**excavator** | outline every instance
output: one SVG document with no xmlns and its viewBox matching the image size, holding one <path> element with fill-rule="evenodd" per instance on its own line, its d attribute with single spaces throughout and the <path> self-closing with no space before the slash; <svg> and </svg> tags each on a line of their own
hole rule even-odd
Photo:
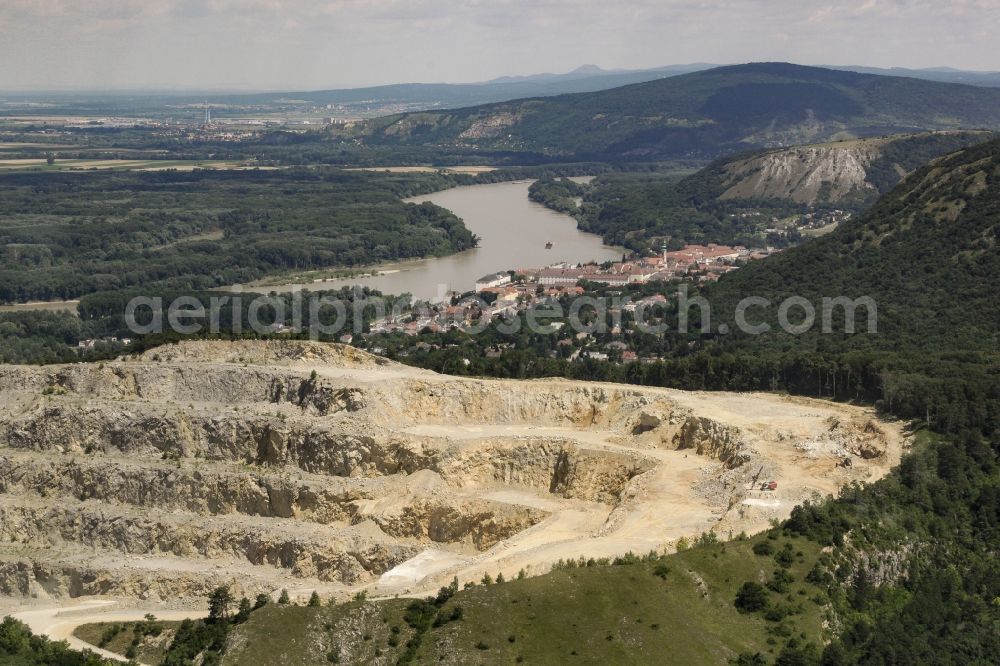
<svg viewBox="0 0 1000 666">
<path fill-rule="evenodd" d="M 763 467 L 762 465 L 748 486 L 752 489 L 758 489 L 762 491 L 775 491 L 778 485 L 776 481 L 765 481 L 758 486 L 758 481 L 763 471 Z"/>
</svg>

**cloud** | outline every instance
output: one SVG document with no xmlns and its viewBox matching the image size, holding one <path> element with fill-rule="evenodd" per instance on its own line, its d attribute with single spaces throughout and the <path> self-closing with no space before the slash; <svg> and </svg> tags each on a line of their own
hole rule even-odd
<svg viewBox="0 0 1000 666">
<path fill-rule="evenodd" d="M 729 62 L 778 59 L 814 64 L 855 64 L 922 66 L 945 64 L 967 68 L 1000 69 L 993 36 L 1000 32 L 999 0 L 849 0 L 835 3 L 830 0 L 37 0 L 0 0 L 0 87 L 67 85 L 239 86 L 293 88 L 422 80 L 480 80 L 498 75 L 567 69 L 589 61 L 607 67 L 640 67 L 692 61 Z M 72 59 L 37 54 L 54 43 Z"/>
</svg>

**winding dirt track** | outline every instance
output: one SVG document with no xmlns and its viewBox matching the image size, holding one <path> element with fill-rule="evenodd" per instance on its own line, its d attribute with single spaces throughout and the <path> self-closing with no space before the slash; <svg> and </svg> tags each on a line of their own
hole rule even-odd
<svg viewBox="0 0 1000 666">
<path fill-rule="evenodd" d="M 75 649 L 92 651 L 101 656 L 123 662 L 128 660 L 120 655 L 92 645 L 73 636 L 73 631 L 81 625 L 100 622 L 131 622 L 143 620 L 147 613 L 154 613 L 159 620 L 174 621 L 204 617 L 208 611 L 159 611 L 155 609 L 142 609 L 120 610 L 116 602 L 107 600 L 90 600 L 78 604 L 49 607 L 34 610 L 12 613 L 13 617 L 27 624 L 35 634 L 47 636 L 54 640 L 65 640 Z"/>
</svg>

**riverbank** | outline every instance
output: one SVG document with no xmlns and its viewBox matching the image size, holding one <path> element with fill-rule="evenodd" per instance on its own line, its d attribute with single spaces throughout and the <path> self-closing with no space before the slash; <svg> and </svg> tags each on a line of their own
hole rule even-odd
<svg viewBox="0 0 1000 666">
<path fill-rule="evenodd" d="M 388 263 L 357 269 L 361 275 L 326 280 L 321 277 L 291 280 L 279 283 L 272 279 L 241 285 L 241 289 L 250 291 L 264 287 L 268 291 L 285 292 L 305 288 L 313 290 L 330 290 L 357 285 L 378 290 L 387 294 L 411 294 L 417 299 L 440 300 L 450 291 L 472 291 L 477 279 L 486 274 L 513 269 L 546 266 L 558 262 L 577 263 L 593 261 L 602 262 L 620 259 L 625 249 L 604 245 L 599 236 L 580 231 L 574 218 L 551 210 L 527 198 L 532 179 L 507 182 L 461 186 L 405 200 L 409 203 L 430 202 L 449 210 L 462 219 L 469 230 L 481 239 L 478 247 L 448 256 Z"/>
</svg>

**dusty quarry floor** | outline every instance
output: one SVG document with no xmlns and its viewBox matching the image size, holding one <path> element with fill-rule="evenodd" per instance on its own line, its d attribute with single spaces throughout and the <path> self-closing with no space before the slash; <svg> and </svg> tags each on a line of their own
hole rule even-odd
<svg viewBox="0 0 1000 666">
<path fill-rule="evenodd" d="M 239 595 L 288 589 L 293 595 L 349 596 L 361 588 L 376 596 L 431 591 L 457 576 L 462 583 L 489 574 L 543 573 L 558 559 L 672 550 L 679 540 L 714 530 L 721 538 L 762 529 L 811 496 L 835 493 L 848 482 L 876 480 L 897 463 L 905 444 L 900 424 L 881 421 L 865 408 L 766 394 L 703 393 L 557 380 L 522 382 L 455 378 L 398 365 L 348 347 L 292 342 L 190 343 L 151 351 L 141 357 L 100 364 L 44 367 L 0 366 L 0 612 L 17 611 L 64 634 L 72 624 L 48 609 L 96 598 L 118 601 L 114 607 L 85 606 L 71 615 L 79 624 L 103 613 L 202 607 L 205 593 L 219 583 L 232 584 Z M 774 492 L 758 489 L 767 481 L 778 482 Z"/>
</svg>

